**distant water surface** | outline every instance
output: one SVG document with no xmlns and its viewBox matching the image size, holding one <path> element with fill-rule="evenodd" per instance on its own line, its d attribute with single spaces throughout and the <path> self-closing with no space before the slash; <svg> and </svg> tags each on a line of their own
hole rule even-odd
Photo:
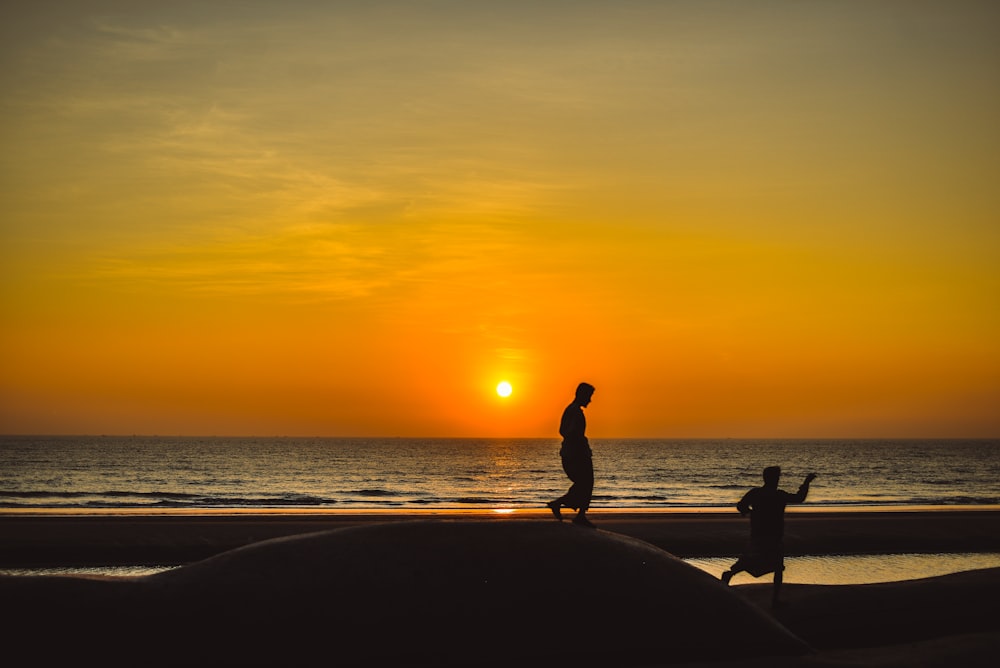
<svg viewBox="0 0 1000 668">
<path fill-rule="evenodd" d="M 0 509 L 268 509 L 272 508 L 364 510 L 387 509 L 535 508 L 568 489 L 554 439 L 262 438 L 0 436 Z M 719 507 L 734 504 L 747 488 L 760 484 L 760 470 L 769 465 L 783 466 L 782 487 L 793 491 L 809 471 L 818 473 L 807 503 L 817 507 L 909 506 L 924 505 L 972 506 L 1000 504 L 1000 440 L 711 440 L 593 439 L 596 482 L 595 508 L 650 509 Z"/>
</svg>

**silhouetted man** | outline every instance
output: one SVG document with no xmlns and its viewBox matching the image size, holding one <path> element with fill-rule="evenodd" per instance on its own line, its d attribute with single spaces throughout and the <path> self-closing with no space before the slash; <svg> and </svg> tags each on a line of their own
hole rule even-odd
<svg viewBox="0 0 1000 668">
<path fill-rule="evenodd" d="M 562 416 L 559 430 L 563 439 L 560 453 L 563 469 L 573 484 L 565 495 L 547 504 L 556 518 L 562 521 L 561 508 L 567 507 L 578 511 L 573 523 L 587 527 L 595 526 L 586 518 L 593 492 L 594 480 L 592 453 L 585 433 L 586 423 L 583 408 L 589 405 L 595 388 L 587 383 L 580 383 L 576 390 L 575 398 L 565 409 Z"/>
<path fill-rule="evenodd" d="M 743 516 L 750 514 L 751 524 L 750 545 L 732 567 L 721 575 L 722 581 L 728 585 L 733 576 L 737 573 L 745 571 L 756 577 L 774 572 L 774 584 L 772 604 L 776 608 L 779 604 L 779 592 L 783 577 L 784 563 L 783 541 L 784 513 L 787 504 L 805 502 L 810 484 L 817 474 L 809 473 L 795 495 L 778 489 L 781 472 L 780 467 L 773 466 L 763 469 L 764 486 L 750 489 L 739 502 L 737 508 Z"/>
</svg>

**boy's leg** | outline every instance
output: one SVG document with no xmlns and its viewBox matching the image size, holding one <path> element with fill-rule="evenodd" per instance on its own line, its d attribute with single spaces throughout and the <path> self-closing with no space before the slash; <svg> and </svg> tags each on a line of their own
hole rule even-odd
<svg viewBox="0 0 1000 668">
<path fill-rule="evenodd" d="M 784 567 L 782 562 L 775 571 L 774 575 L 773 586 L 772 607 L 776 608 L 781 606 L 782 604 L 779 598 L 780 590 L 783 580 L 783 573 Z"/>
<path fill-rule="evenodd" d="M 740 559 L 731 566 L 730 569 L 722 573 L 721 579 L 724 584 L 729 585 L 730 581 L 736 574 L 745 570 L 741 565 L 742 559 Z"/>
</svg>

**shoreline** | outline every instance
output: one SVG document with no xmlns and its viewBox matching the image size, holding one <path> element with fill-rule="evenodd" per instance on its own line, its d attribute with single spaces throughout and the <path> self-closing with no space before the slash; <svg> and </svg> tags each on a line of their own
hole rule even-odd
<svg viewBox="0 0 1000 668">
<path fill-rule="evenodd" d="M 214 509 L 210 512 L 173 509 L 152 513 L 138 509 L 88 512 L 0 512 L 0 567 L 15 568 L 59 566 L 172 565 L 190 563 L 239 547 L 269 539 L 355 526 L 395 522 L 448 522 L 457 520 L 491 522 L 518 520 L 557 523 L 547 509 L 461 509 L 410 511 L 389 510 L 319 511 L 315 509 L 253 509 Z M 994 507 L 949 507 L 935 508 L 885 508 L 858 510 L 804 508 L 790 509 L 786 517 L 785 547 L 787 556 L 1000 552 L 1000 511 Z M 749 522 L 733 509 L 674 509 L 655 511 L 640 509 L 593 509 L 589 515 L 599 529 L 643 540 L 681 558 L 738 555 L 749 536 Z"/>
<path fill-rule="evenodd" d="M 69 516 L 164 515 L 194 516 L 201 515 L 313 515 L 320 516 L 447 515 L 521 515 L 546 514 L 550 511 L 542 507 L 512 507 L 483 504 L 475 507 L 404 508 L 400 507 L 357 507 L 353 508 L 296 506 L 248 507 L 100 507 L 90 508 L 70 507 L 64 508 L 50 507 L 0 508 L 0 517 L 35 515 L 42 516 L 65 515 Z M 981 504 L 973 505 L 939 504 L 899 505 L 858 504 L 854 505 L 804 505 L 788 506 L 785 514 L 828 514 L 936 512 L 1000 512 L 1000 505 Z M 734 504 L 719 506 L 623 507 L 592 507 L 588 512 L 592 515 L 677 515 L 732 514 L 736 512 Z"/>
</svg>

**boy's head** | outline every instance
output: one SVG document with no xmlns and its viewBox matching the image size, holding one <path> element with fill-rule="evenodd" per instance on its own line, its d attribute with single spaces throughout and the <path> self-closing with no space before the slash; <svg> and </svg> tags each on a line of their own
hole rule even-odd
<svg viewBox="0 0 1000 668">
<path fill-rule="evenodd" d="M 768 466 L 763 471 L 763 478 L 766 485 L 773 486 L 777 486 L 780 479 L 781 471 L 780 466 Z"/>
</svg>

